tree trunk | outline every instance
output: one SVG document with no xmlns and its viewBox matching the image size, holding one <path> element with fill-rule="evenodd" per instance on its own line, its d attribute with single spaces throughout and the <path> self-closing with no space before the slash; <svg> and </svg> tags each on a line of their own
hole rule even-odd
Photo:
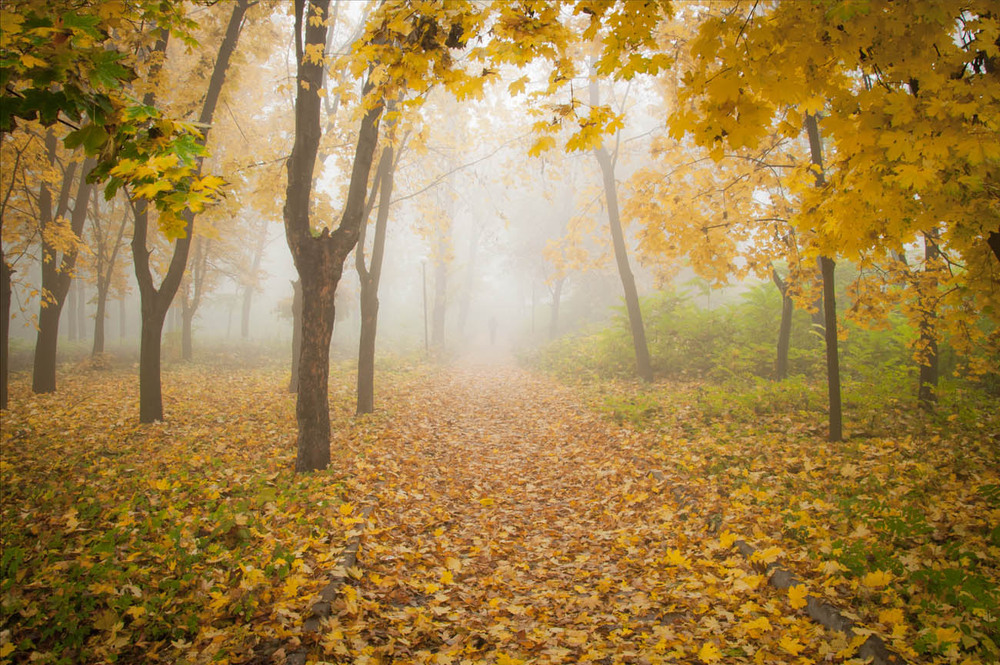
<svg viewBox="0 0 1000 665">
<path fill-rule="evenodd" d="M 329 352 L 335 317 L 335 291 L 340 275 L 334 274 L 332 262 L 323 260 L 324 252 L 314 251 L 310 260 L 303 256 L 298 262 L 302 291 L 302 331 L 296 411 L 298 428 L 296 471 L 322 470 L 328 466 L 330 459 L 330 428 L 328 394 Z"/>
<path fill-rule="evenodd" d="M 103 353 L 105 348 L 105 323 L 106 313 L 107 291 L 102 292 L 99 288 L 97 296 L 95 317 L 94 336 L 92 348 L 92 356 L 97 356 Z"/>
<path fill-rule="evenodd" d="M 603 144 L 593 151 L 601 170 L 609 224 L 618 271 L 623 288 L 624 296 L 636 359 L 637 374 L 644 382 L 650 382 L 654 379 L 634 276 L 631 270 L 621 222 L 615 177 L 615 167 L 614 160 Z M 600 105 L 598 82 L 595 74 L 592 70 L 589 88 L 591 106 L 596 107 Z"/>
<path fill-rule="evenodd" d="M 772 278 L 782 297 L 782 307 L 776 353 L 776 364 L 775 379 L 779 381 L 785 380 L 788 375 L 788 363 L 793 306 L 793 301 L 788 292 L 788 287 L 778 274 L 776 270 L 772 267 Z"/>
<path fill-rule="evenodd" d="M 57 260 L 55 249 L 42 239 L 42 285 L 43 299 L 38 320 L 38 333 L 35 351 L 33 373 L 33 392 L 38 393 L 54 392 L 56 388 L 56 362 L 60 314 L 71 284 L 78 251 L 74 249 L 66 252 Z M 85 179 L 96 162 L 92 157 L 84 161 L 70 221 L 71 230 L 77 238 L 81 237 L 85 220 L 91 185 Z M 75 174 L 75 164 L 71 164 L 66 170 L 59 203 L 54 215 L 51 206 L 51 197 L 44 184 L 39 198 L 39 209 L 43 227 L 63 215 L 68 208 L 68 200 Z M 55 135 L 50 131 L 46 141 L 50 149 L 50 158 L 54 163 L 56 152 Z M 75 316 L 75 312 L 70 311 L 70 316 Z"/>
<path fill-rule="evenodd" d="M 0 249 L 0 409 L 8 409 L 9 361 L 9 349 L 10 315 L 12 288 L 12 276 L 13 272 L 7 262 L 1 246 Z"/>
<path fill-rule="evenodd" d="M 842 441 L 842 409 L 840 380 L 835 290 L 835 261 L 828 257 L 822 255 L 819 259 L 823 290 L 823 310 L 825 326 L 824 332 L 826 348 L 829 412 L 829 428 L 828 439 L 832 442 Z M 805 122 L 809 140 L 812 163 L 818 167 L 815 173 L 816 186 L 821 188 L 826 185 L 823 170 L 822 144 L 816 115 L 807 114 Z"/>
<path fill-rule="evenodd" d="M 620 219 L 613 160 L 602 145 L 593 151 L 601 168 L 609 222 L 617 268 L 622 284 L 636 359 L 637 374 L 644 381 L 649 382 L 654 379 L 634 276 L 631 270 Z"/>
<path fill-rule="evenodd" d="M 167 309 L 162 307 L 156 307 L 157 303 L 151 299 L 143 299 L 142 308 L 142 320 L 140 338 L 140 414 L 139 418 L 141 423 L 151 423 L 163 420 L 163 412 L 160 374 L 161 370 L 161 344 L 163 324 Z"/>
<path fill-rule="evenodd" d="M 330 461 L 330 428 L 328 394 L 329 352 L 335 313 L 334 300 L 344 261 L 356 244 L 364 218 L 368 179 L 376 147 L 381 106 L 377 104 L 366 112 L 361 122 L 346 203 L 340 224 L 335 231 L 324 230 L 317 236 L 313 236 L 309 210 L 315 165 L 321 133 L 320 124 L 320 97 L 314 92 L 322 86 L 323 66 L 304 57 L 306 47 L 325 44 L 325 26 L 305 20 L 313 11 L 307 12 L 306 0 L 295 0 L 295 14 L 297 77 L 295 112 L 295 138 L 287 164 L 288 180 L 284 213 L 286 236 L 300 279 L 302 291 L 302 340 L 296 410 L 298 429 L 296 471 L 300 472 L 324 469 Z M 308 4 L 320 15 L 327 16 L 330 0 L 314 0 Z M 366 83 L 364 93 L 370 92 L 371 85 Z"/>
<path fill-rule="evenodd" d="M 561 277 L 556 281 L 552 295 L 552 305 L 550 313 L 549 332 L 549 336 L 550 340 L 554 340 L 558 337 L 559 319 L 559 312 L 561 301 L 561 295 L 565 279 L 565 277 Z"/>
<path fill-rule="evenodd" d="M 922 408 L 929 411 L 935 408 L 937 401 L 937 388 L 939 376 L 939 364 L 938 343 L 936 330 L 937 312 L 937 280 L 933 279 L 931 287 L 920 286 L 917 309 L 920 314 L 919 330 L 920 334 L 920 362 L 918 396 L 918 402 Z M 925 271 L 936 271 L 941 254 L 933 234 L 924 234 L 925 258 Z M 932 289 L 930 293 L 923 291 L 926 287 Z"/>
<path fill-rule="evenodd" d="M 244 287 L 241 308 L 241 338 L 245 341 L 249 340 L 250 336 L 250 317 L 253 293 L 254 289 L 252 285 L 248 285 Z"/>
<path fill-rule="evenodd" d="M 371 260 L 368 269 L 364 264 L 365 225 L 362 226 L 356 251 L 356 264 L 361 286 L 360 302 L 361 308 L 361 326 L 359 346 L 357 385 L 357 414 L 373 413 L 374 409 L 374 369 L 377 330 L 377 319 L 379 306 L 378 291 L 383 260 L 388 216 L 393 187 L 394 149 L 390 144 L 383 148 L 376 177 L 379 196 L 379 204 Z"/>
<path fill-rule="evenodd" d="M 146 242 L 148 223 L 148 213 L 145 203 L 140 200 L 134 204 L 135 216 L 135 228 L 132 242 L 134 267 L 140 292 L 142 323 L 140 342 L 140 422 L 147 423 L 162 420 L 163 414 L 160 378 L 160 358 L 162 331 L 165 318 L 183 277 L 194 233 L 194 215 L 189 211 L 184 212 L 185 228 L 184 236 L 176 240 L 168 269 L 158 289 L 154 286 Z M 201 140 L 206 141 L 231 59 L 238 42 L 249 0 L 236 0 L 211 76 L 199 120 L 206 128 Z M 155 48 L 160 52 L 165 52 L 168 35 L 164 30 Z M 152 106 L 153 93 L 148 93 L 143 102 Z M 200 173 L 203 160 L 199 158 L 195 172 Z"/>
<path fill-rule="evenodd" d="M 293 393 L 297 392 L 298 388 L 300 359 L 302 344 L 302 294 L 300 281 L 297 280 L 292 282 L 293 292 L 292 311 L 293 325 L 292 348 L 291 376 L 289 384 L 289 391 Z"/>
</svg>

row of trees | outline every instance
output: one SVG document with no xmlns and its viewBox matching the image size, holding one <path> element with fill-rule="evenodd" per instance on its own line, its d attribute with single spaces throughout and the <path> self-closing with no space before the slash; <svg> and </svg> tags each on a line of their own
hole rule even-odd
<svg viewBox="0 0 1000 665">
<path fill-rule="evenodd" d="M 778 340 L 780 377 L 793 305 L 815 309 L 826 333 L 832 440 L 840 439 L 835 261 L 849 259 L 860 267 L 850 315 L 871 321 L 901 302 L 921 333 L 913 352 L 922 366 L 921 399 L 932 403 L 937 345 L 947 336 L 979 372 L 974 349 L 1000 344 L 996 327 L 1000 234 L 996 182 L 1000 137 L 997 17 L 988 3 L 921 1 L 911 6 L 770 2 L 693 3 L 560 1 L 435 3 L 395 0 L 353 6 L 340 0 L 187 4 L 131 0 L 108 8 L 100 3 L 5 3 L 2 133 L 5 159 L 14 165 L 3 183 L 3 353 L 7 354 L 12 255 L 38 242 L 43 271 L 35 390 L 55 389 L 55 328 L 81 244 L 93 183 L 103 183 L 106 196 L 125 191 L 132 211 L 132 256 L 142 304 L 140 421 L 163 418 L 158 361 L 164 316 L 179 292 L 187 331 L 197 309 L 210 259 L 252 246 L 259 266 L 263 229 L 234 226 L 231 219 L 266 220 L 282 208 L 286 238 L 298 272 L 295 346 L 299 470 L 323 469 L 329 462 L 328 374 L 337 287 L 352 252 L 360 279 L 362 316 L 358 412 L 372 410 L 379 284 L 389 222 L 401 217 L 400 202 L 443 183 L 469 159 L 455 158 L 405 195 L 393 194 L 405 153 L 420 153 L 436 121 L 427 108 L 448 93 L 453 114 L 502 89 L 535 118 L 530 154 L 563 171 L 564 183 L 580 178 L 552 148 L 591 154 L 601 175 L 597 197 L 571 203 L 556 215 L 560 239 L 547 247 L 555 332 L 557 305 L 570 270 L 595 263 L 584 213 L 600 201 L 626 303 L 640 378 L 652 379 L 629 247 L 636 242 L 641 260 L 670 272 L 683 262 L 718 284 L 753 276 L 773 280 L 787 302 Z M 292 44 L 287 85 L 228 128 L 219 122 L 219 99 L 259 94 L 237 86 L 239 61 L 285 63 L 280 40 Z M 124 227 L 92 234 L 99 286 L 110 282 Z M 423 207 L 438 209 L 442 223 L 426 223 L 440 260 L 447 255 L 453 205 L 440 196 Z M 241 126 L 280 116 L 289 108 L 288 131 L 267 143 Z M 643 168 L 622 170 L 622 149 L 641 138 Z M 202 83 L 173 98 L 163 92 L 181 75 Z M 624 136 L 637 115 L 653 121 L 648 137 Z M 241 161 L 226 148 L 242 141 L 256 159 Z M 288 170 L 283 192 L 272 186 L 282 165 Z M 229 181 L 229 199 L 211 210 L 225 183 Z M 278 6 L 292 11 L 286 19 L 270 17 Z M 196 36 L 219 49 L 196 48 Z M 245 25 L 257 26 L 248 45 Z"/>
</svg>

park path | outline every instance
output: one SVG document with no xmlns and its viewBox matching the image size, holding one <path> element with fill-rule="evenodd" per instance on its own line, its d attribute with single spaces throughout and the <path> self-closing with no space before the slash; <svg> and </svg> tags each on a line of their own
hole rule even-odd
<svg viewBox="0 0 1000 665">
<path fill-rule="evenodd" d="M 615 663 L 714 662 L 728 645 L 753 640 L 754 632 L 739 628 L 776 600 L 752 569 L 733 551 L 722 546 L 692 505 L 678 505 L 669 470 L 657 469 L 650 443 L 581 406 L 569 391 L 552 382 L 499 362 L 480 366 L 459 365 L 393 391 L 386 426 L 368 444 L 363 466 L 374 509 L 362 540 L 356 566 L 317 634 L 314 653 L 327 662 L 418 663 Z"/>
</svg>

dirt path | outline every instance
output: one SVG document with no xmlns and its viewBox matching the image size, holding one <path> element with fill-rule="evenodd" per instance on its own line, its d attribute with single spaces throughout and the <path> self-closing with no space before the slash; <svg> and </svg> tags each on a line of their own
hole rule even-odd
<svg viewBox="0 0 1000 665">
<path fill-rule="evenodd" d="M 407 390 L 397 390 L 389 427 L 371 446 L 367 463 L 380 480 L 374 526 L 365 532 L 354 577 L 343 587 L 321 632 L 317 655 L 332 662 L 536 663 L 583 662 L 623 663 L 714 662 L 727 648 L 761 636 L 743 624 L 776 612 L 765 605 L 779 601 L 750 567 L 706 529 L 705 519 L 677 506 L 664 483 L 649 475 L 655 465 L 648 445 L 583 408 L 555 384 L 507 366 L 456 367 Z"/>
</svg>

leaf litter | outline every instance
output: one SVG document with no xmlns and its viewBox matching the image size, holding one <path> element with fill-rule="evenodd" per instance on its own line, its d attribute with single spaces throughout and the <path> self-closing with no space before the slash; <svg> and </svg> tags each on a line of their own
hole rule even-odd
<svg viewBox="0 0 1000 665">
<path fill-rule="evenodd" d="M 294 405 L 281 372 L 245 371 L 221 375 L 209 367 L 172 369 L 165 384 L 170 421 L 142 428 L 131 419 L 133 377 L 109 373 L 67 378 L 58 396 L 32 396 L 17 377 L 2 432 L 2 610 L 0 662 L 248 662 L 263 644 L 282 644 L 272 657 L 304 652 L 312 663 L 853 663 L 867 633 L 876 633 L 911 662 L 989 662 L 998 551 L 987 527 L 997 519 L 996 465 L 990 467 L 989 440 L 965 453 L 977 462 L 955 474 L 955 460 L 915 439 L 861 441 L 837 457 L 826 454 L 802 413 L 777 432 L 764 416 L 751 423 L 698 421 L 698 399 L 686 390 L 662 387 L 655 401 L 679 416 L 620 423 L 583 402 L 580 391 L 513 367 L 413 369 L 386 372 L 382 412 L 352 419 L 351 375 L 335 373 L 330 389 L 335 421 L 334 462 L 326 473 L 293 475 Z M 927 589 L 952 574 L 951 554 L 966 558 L 969 572 L 956 586 L 979 583 L 979 606 L 935 604 Z M 805 606 L 812 595 L 839 606 L 860 628 L 854 640 L 809 621 Z M 341 574 L 345 581 L 318 626 L 302 629 L 322 589 Z M 790 569 L 800 583 L 782 591 L 768 584 L 769 565 Z M 341 569 L 346 543 L 361 535 L 356 565 Z M 926 526 L 911 511 L 913 500 L 928 503 Z M 625 404 L 636 390 L 606 384 Z M 749 560 L 735 546 L 744 539 L 756 548 Z M 875 500 L 918 492 L 910 503 Z M 887 532 L 894 551 L 873 550 Z"/>
</svg>

